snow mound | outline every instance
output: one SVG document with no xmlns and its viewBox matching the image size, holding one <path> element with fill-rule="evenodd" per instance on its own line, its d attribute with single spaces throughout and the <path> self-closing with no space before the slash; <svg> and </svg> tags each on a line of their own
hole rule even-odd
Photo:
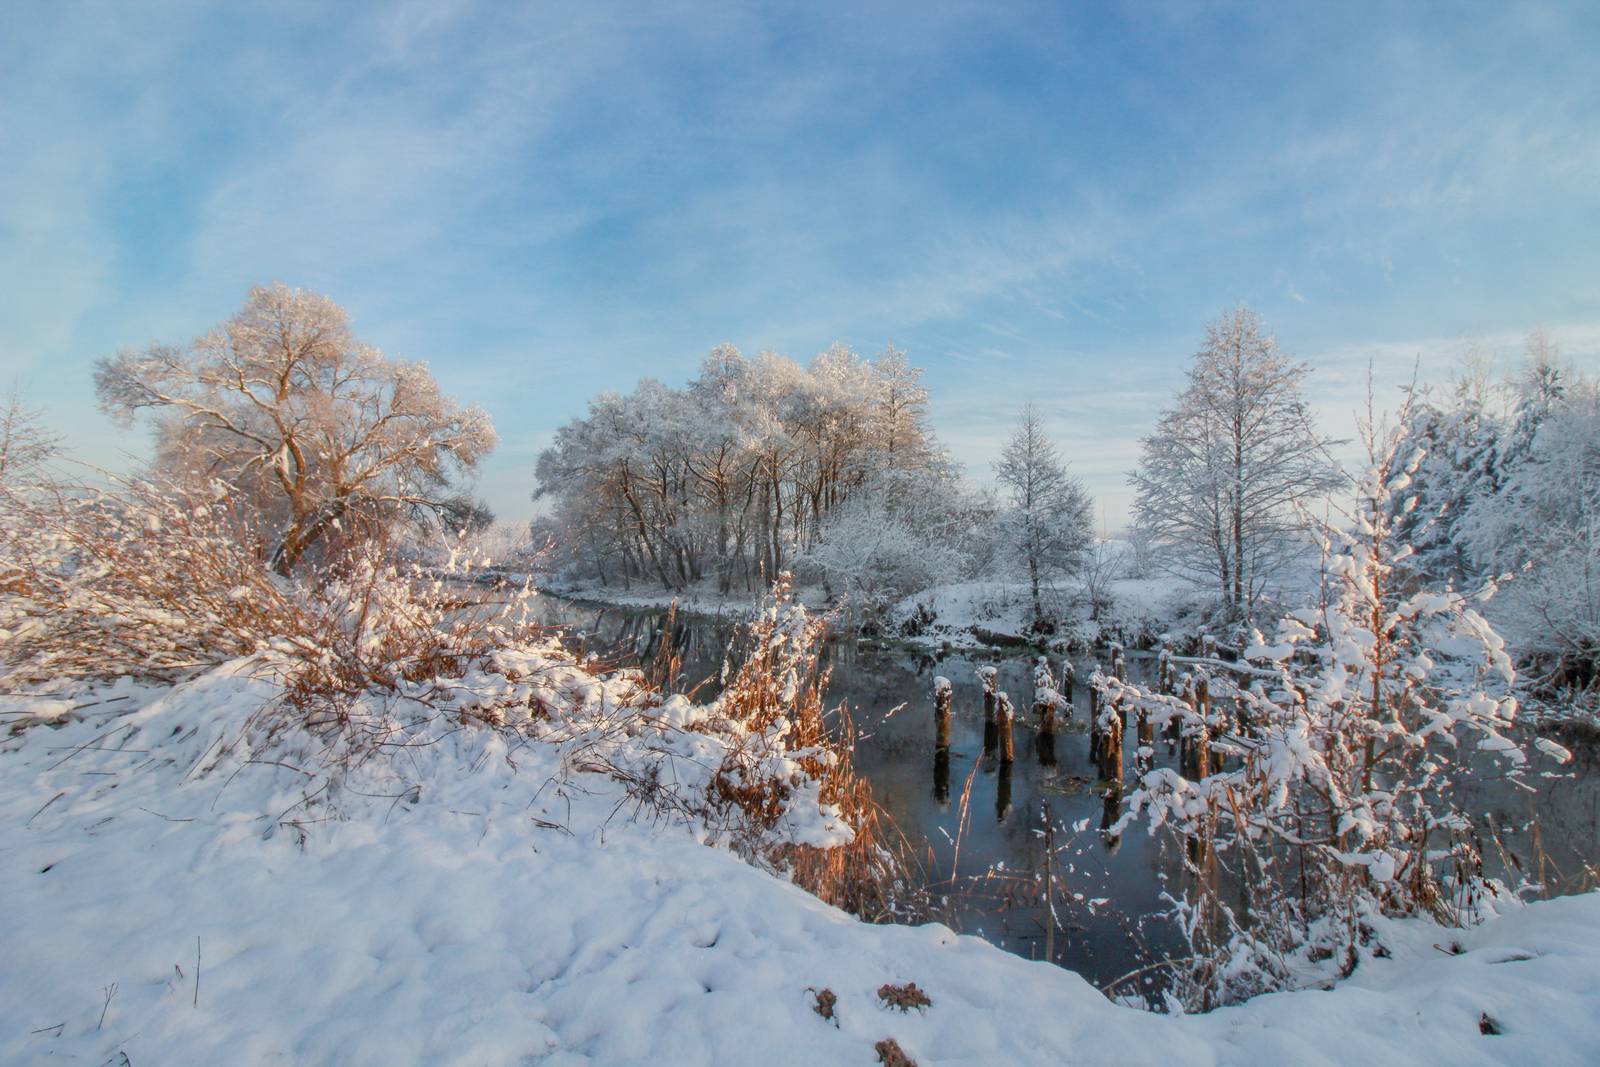
<svg viewBox="0 0 1600 1067">
<path fill-rule="evenodd" d="M 6 697 L 5 713 L 32 724 L 0 744 L 0 1062 L 112 1064 L 566 1065 L 587 1064 L 866 1064 L 890 1037 L 918 1064 L 1582 1064 L 1600 1062 L 1600 895 L 1534 903 L 1467 932 L 1402 922 L 1381 931 L 1395 958 L 1370 962 L 1336 990 L 1272 995 L 1204 1016 L 1166 1017 L 1113 1005 L 1073 973 L 1017 958 L 940 926 L 868 926 L 713 847 L 691 822 L 653 818 L 611 774 L 582 769 L 596 755 L 604 708 L 627 707 L 627 686 L 569 670 L 548 691 L 574 713 L 537 720 L 518 735 L 463 715 L 434 717 L 426 730 L 393 709 L 403 737 L 385 754 L 335 775 L 320 772 L 314 735 L 280 737 L 268 745 L 246 725 L 274 689 L 235 664 L 171 690 L 123 684 L 69 701 Z M 922 1012 L 888 1011 L 875 991 L 914 981 L 932 1001 Z M 686 722 L 705 711 L 671 701 L 653 714 Z M 684 750 L 661 773 L 684 773 L 709 753 Z M 837 995 L 832 1021 L 812 1010 L 821 989 Z"/>
</svg>

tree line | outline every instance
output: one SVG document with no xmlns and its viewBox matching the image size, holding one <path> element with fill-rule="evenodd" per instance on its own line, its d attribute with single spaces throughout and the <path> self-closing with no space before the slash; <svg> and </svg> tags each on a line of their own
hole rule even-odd
<svg viewBox="0 0 1600 1067">
<path fill-rule="evenodd" d="M 536 496 L 555 505 L 543 525 L 572 573 L 626 586 L 642 581 L 677 590 L 711 580 L 719 592 L 758 591 L 783 571 L 794 570 L 839 591 L 894 598 L 936 584 L 985 573 L 1004 555 L 1018 556 L 1030 577 L 1036 607 L 1042 584 L 1071 571 L 1089 544 L 1090 500 L 1045 434 L 1041 417 L 1029 407 L 996 471 L 1009 496 L 1003 499 L 965 483 L 927 423 L 927 390 L 904 353 L 889 347 L 871 362 L 838 344 L 803 366 L 770 350 L 750 360 L 727 344 L 715 349 L 681 391 L 647 378 L 630 394 L 601 393 L 586 415 L 563 426 L 538 460 Z"/>
</svg>

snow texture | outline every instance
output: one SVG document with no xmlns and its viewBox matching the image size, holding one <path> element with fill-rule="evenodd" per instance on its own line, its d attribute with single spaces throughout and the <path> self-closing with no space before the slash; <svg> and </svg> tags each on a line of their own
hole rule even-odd
<svg viewBox="0 0 1600 1067">
<path fill-rule="evenodd" d="M 224 668 L 171 691 L 120 685 L 73 701 L 0 698 L 0 715 L 25 726 L 0 747 L 0 1064 L 338 1064 L 347 1067 L 623 1064 L 867 1064 L 890 1037 L 918 1064 L 1317 1065 L 1348 1064 L 1591 1064 L 1600 1061 L 1600 894 L 1521 906 L 1471 931 L 1379 921 L 1393 959 L 1369 961 L 1337 989 L 1270 995 L 1205 1016 L 1167 1017 L 1112 1004 L 1072 972 L 1018 958 L 941 926 L 868 926 L 702 842 L 694 826 L 637 814 L 613 779 L 566 764 L 577 740 L 522 740 L 507 731 L 467 725 L 359 766 L 310 804 L 312 774 L 291 767 L 293 753 L 252 747 L 243 721 L 273 695 L 269 685 Z M 891 1012 L 875 996 L 881 985 L 915 982 L 932 1000 L 923 1012 Z M 832 1022 L 814 1012 L 814 990 L 837 994 Z M 695 709 L 672 703 L 662 712 L 692 719 Z"/>
</svg>

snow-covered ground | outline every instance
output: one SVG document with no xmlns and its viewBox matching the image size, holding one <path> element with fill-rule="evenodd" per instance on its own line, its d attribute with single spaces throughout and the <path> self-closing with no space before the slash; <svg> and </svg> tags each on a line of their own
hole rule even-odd
<svg viewBox="0 0 1600 1067">
<path fill-rule="evenodd" d="M 1600 1061 L 1600 894 L 1535 903 L 1465 932 L 1420 923 L 1378 924 L 1393 959 L 1368 959 L 1338 989 L 1273 995 L 1201 1016 L 1169 1017 L 1113 1005 L 1073 973 L 1015 957 L 942 927 L 867 926 L 713 847 L 691 826 L 638 813 L 616 781 L 567 760 L 582 734 L 538 741 L 479 726 L 449 729 L 356 768 L 331 789 L 302 750 L 245 745 L 244 720 L 273 695 L 270 685 L 221 669 L 174 691 L 121 685 L 67 705 L 0 697 L 0 717 L 55 717 L 0 742 L 0 1063 L 146 1067 L 171 1064 L 434 1065 L 595 1064 L 864 1065 L 876 1062 L 875 1043 L 892 1038 L 916 1064 L 1317 1065 L 1595 1064 Z M 879 1002 L 878 988 L 911 982 L 927 993 L 931 1006 L 904 1014 Z M 838 996 L 833 1021 L 812 1010 L 819 989 Z"/>
</svg>

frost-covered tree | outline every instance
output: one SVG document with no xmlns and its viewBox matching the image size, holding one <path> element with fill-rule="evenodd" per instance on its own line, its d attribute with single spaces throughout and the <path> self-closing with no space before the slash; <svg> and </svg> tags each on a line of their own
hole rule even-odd
<svg viewBox="0 0 1600 1067">
<path fill-rule="evenodd" d="M 1292 555 L 1298 540 L 1297 503 L 1336 484 L 1326 450 L 1332 442 L 1318 435 L 1301 391 L 1309 366 L 1291 360 L 1264 329 L 1258 313 L 1241 305 L 1206 326 L 1206 339 L 1189 368 L 1187 386 L 1176 395 L 1176 406 L 1162 412 L 1154 432 L 1142 439 L 1142 460 L 1129 479 L 1136 490 L 1135 523 L 1155 544 L 1166 568 L 1216 589 L 1237 616 L 1248 615 L 1273 576 Z"/>
<path fill-rule="evenodd" d="M 1205 961 L 1186 977 L 1203 1004 L 1348 973 L 1372 947 L 1360 928 L 1366 914 L 1429 915 L 1450 926 L 1485 918 L 1482 902 L 1497 890 L 1482 877 L 1475 822 L 1459 801 L 1463 780 L 1480 775 L 1523 776 L 1528 756 L 1509 735 L 1517 712 L 1512 661 L 1479 608 L 1497 591 L 1492 582 L 1466 592 L 1418 590 L 1404 576 L 1411 547 L 1398 541 L 1395 517 L 1406 514 L 1426 446 L 1409 435 L 1406 412 L 1395 429 L 1368 433 L 1370 466 L 1356 482 L 1348 521 L 1316 530 L 1324 561 L 1324 588 L 1316 603 L 1284 616 L 1271 643 L 1256 636 L 1237 684 L 1217 679 L 1210 697 L 1237 700 L 1237 728 L 1193 702 L 1102 679 L 1097 684 L 1124 709 L 1138 708 L 1160 723 L 1172 719 L 1239 763 L 1186 779 L 1168 768 L 1147 774 L 1130 800 L 1133 809 L 1194 836 L 1188 859 L 1195 879 L 1183 906 L 1188 934 Z M 1218 865 L 1238 872 L 1244 885 L 1238 909 L 1222 896 Z M 1560 761 L 1569 753 L 1541 738 L 1534 747 Z"/>
<path fill-rule="evenodd" d="M 908 554 L 924 535 L 914 507 L 867 505 L 863 498 L 899 493 L 909 484 L 942 493 L 946 460 L 926 421 L 926 390 L 903 354 L 891 347 L 870 363 L 837 344 L 805 366 L 770 351 L 748 359 L 726 344 L 715 349 L 683 391 L 646 379 L 630 395 L 603 394 L 590 403 L 589 414 L 559 429 L 554 444 L 538 457 L 538 495 L 555 503 L 546 531 L 559 542 L 570 570 L 607 581 L 645 581 L 674 588 L 713 578 L 723 593 L 739 583 L 752 590 L 819 549 L 812 562 L 828 571 L 863 557 L 830 538 L 829 531 L 873 529 L 884 535 L 878 543 L 895 548 L 870 566 L 895 575 L 889 587 L 914 571 Z"/>
<path fill-rule="evenodd" d="M 158 468 L 172 477 L 223 481 L 238 490 L 237 500 L 253 508 L 270 534 L 272 568 L 286 576 L 330 530 L 374 533 L 409 509 L 461 507 L 461 499 L 450 487 L 453 473 L 470 473 L 498 440 L 486 412 L 475 406 L 463 408 L 443 394 L 423 363 L 393 360 L 355 338 L 344 310 L 319 293 L 278 285 L 252 288 L 244 307 L 228 321 L 184 346 L 154 345 L 98 361 L 95 379 L 101 408 L 126 422 L 141 414 L 153 415 Z"/>
<path fill-rule="evenodd" d="M 1395 515 L 1397 536 L 1414 550 L 1404 567 L 1424 581 L 1463 587 L 1481 576 L 1482 570 L 1467 532 L 1469 514 L 1475 502 L 1498 493 L 1506 477 L 1504 452 L 1507 436 L 1501 401 L 1503 391 L 1492 378 L 1493 354 L 1476 333 L 1462 345 L 1459 373 L 1453 373 L 1445 385 L 1438 388 L 1425 384 L 1410 389 L 1405 409 L 1406 433 L 1426 450 L 1414 476 L 1409 511 Z"/>
<path fill-rule="evenodd" d="M 1046 619 L 1041 596 L 1041 583 L 1078 569 L 1092 540 L 1092 501 L 1080 481 L 1070 475 L 1056 445 L 1048 437 L 1040 414 L 1030 401 L 1021 411 L 1016 427 L 993 466 L 998 481 L 1006 493 L 1006 506 L 1002 514 L 1003 533 L 1013 561 L 1028 575 L 1035 626 Z"/>
<path fill-rule="evenodd" d="M 1525 338 L 1523 365 L 1509 384 L 1513 405 L 1496 450 L 1490 475 L 1475 485 L 1456 537 L 1483 567 L 1501 570 L 1515 569 L 1534 559 L 1534 541 L 1543 530 L 1548 506 L 1534 503 L 1532 497 L 1547 499 L 1552 487 L 1536 485 L 1530 471 L 1542 467 L 1548 475 L 1547 457 L 1538 456 L 1541 428 L 1566 407 L 1572 372 L 1561 364 L 1558 342 L 1542 323 Z"/>
</svg>

